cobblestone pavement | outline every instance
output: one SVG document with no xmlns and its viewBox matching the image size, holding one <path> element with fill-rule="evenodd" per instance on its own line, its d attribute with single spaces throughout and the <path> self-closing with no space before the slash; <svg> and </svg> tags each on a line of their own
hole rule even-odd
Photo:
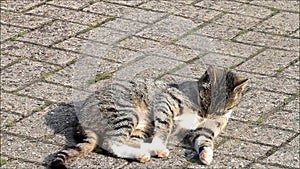
<svg viewBox="0 0 300 169">
<path fill-rule="evenodd" d="M 72 91 L 80 90 L 74 84 L 74 77 L 84 74 L 84 70 L 89 70 L 88 66 L 93 63 L 97 70 L 93 85 L 94 89 L 104 84 L 105 80 L 118 71 L 133 75 L 143 76 L 170 81 L 179 81 L 198 78 L 210 64 L 232 69 L 241 76 L 249 78 L 251 82 L 239 107 L 235 112 L 226 130 L 216 141 L 215 159 L 210 167 L 200 165 L 195 153 L 189 149 L 185 149 L 179 146 L 172 146 L 170 157 L 166 159 L 153 158 L 150 162 L 145 164 L 119 159 L 98 153 L 93 153 L 71 164 L 72 168 L 253 168 L 272 168 L 277 169 L 300 168 L 299 163 L 299 62 L 299 1 L 290 1 L 224 0 L 220 1 L 200 0 L 172 0 L 168 1 L 136 0 L 123 1 L 119 0 L 60 0 L 1 0 L 1 168 L 44 168 L 55 153 L 65 145 L 73 145 L 72 135 L 75 120 L 73 108 L 64 104 L 74 101 Z M 82 65 L 76 64 L 83 58 L 89 60 L 81 72 Z"/>
</svg>

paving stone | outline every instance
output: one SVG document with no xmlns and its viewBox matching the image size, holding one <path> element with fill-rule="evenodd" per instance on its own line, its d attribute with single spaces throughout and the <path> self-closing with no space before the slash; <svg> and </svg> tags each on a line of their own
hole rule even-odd
<svg viewBox="0 0 300 169">
<path fill-rule="evenodd" d="M 24 138 L 22 138 L 15 136 L 4 134 L 2 134 L 1 141 L 2 142 L 1 149 L 1 154 L 17 159 L 19 158 L 24 159 L 28 159 L 28 161 L 41 163 L 51 152 L 55 152 L 59 150 L 57 146 L 49 144 L 42 143 L 40 140 L 35 140 L 31 139 L 31 140 Z"/>
<path fill-rule="evenodd" d="M 0 116 L 0 123 L 1 121 L 0 127 L 2 131 L 2 128 L 12 126 L 10 125 L 14 125 L 15 121 L 20 120 L 22 117 L 19 115 L 14 114 L 10 112 L 2 111 L 1 109 Z"/>
<path fill-rule="evenodd" d="M 254 0 L 249 2 L 252 4 L 260 5 L 262 6 L 266 6 L 272 8 L 284 10 L 294 11 L 299 12 L 300 8 L 299 10 L 299 1 L 295 0 L 289 0 L 287 4 L 287 1 L 266 1 Z"/>
<path fill-rule="evenodd" d="M 283 168 L 275 166 L 272 166 L 264 164 L 255 163 L 249 167 L 251 168 L 249 169 L 268 169 L 272 167 L 272 169 L 283 169 Z"/>
<path fill-rule="evenodd" d="M 84 44 L 91 43 L 97 43 L 95 42 L 90 42 L 87 40 L 75 37 L 72 37 L 68 39 L 54 45 L 53 46 L 53 47 L 63 49 L 72 51 L 76 52 L 83 53 L 84 47 L 83 49 Z M 103 45 L 102 43 L 101 45 Z"/>
<path fill-rule="evenodd" d="M 0 41 L 2 42 L 10 38 L 13 38 L 20 34 L 22 34 L 28 31 L 27 29 L 20 28 L 12 26 L 4 25 L 1 24 L 1 37 Z"/>
<path fill-rule="evenodd" d="M 236 36 L 241 30 L 237 28 L 232 27 L 218 24 L 214 23 L 212 23 L 207 25 L 202 28 L 201 28 L 195 32 L 197 34 L 207 36 L 218 38 L 225 39 L 230 39 Z"/>
<path fill-rule="evenodd" d="M 20 26 L 32 29 L 39 27 L 47 23 L 48 23 L 53 19 L 36 16 L 35 16 L 19 13 L 9 12 L 1 10 L 1 23 L 4 23 L 10 25 L 16 26 Z"/>
<path fill-rule="evenodd" d="M 73 107 L 52 105 L 48 107 L 39 112 L 37 112 L 30 116 L 16 123 L 11 127 L 5 129 L 3 129 L 8 131 L 17 135 L 27 135 L 32 137 L 32 138 L 45 140 L 49 141 L 48 137 L 56 133 L 60 133 L 65 129 L 74 125 L 77 121 Z"/>
<path fill-rule="evenodd" d="M 39 82 L 33 84 L 18 92 L 18 93 L 23 94 L 41 99 L 47 100 L 55 102 L 68 102 L 72 101 L 72 89 L 65 87 L 47 83 L 43 82 Z"/>
<path fill-rule="evenodd" d="M 137 6 L 147 1 L 148 0 L 125 0 L 127 1 L 123 0 L 111 0 L 108 2 L 112 2 L 125 5 L 132 6 Z"/>
<path fill-rule="evenodd" d="M 299 116 L 299 112 L 292 111 L 288 111 L 282 110 L 283 111 L 279 111 L 272 114 L 268 117 L 266 118 L 264 123 L 274 126 L 292 130 L 299 132 L 300 131 L 299 124 L 300 117 Z"/>
<path fill-rule="evenodd" d="M 45 102 L 36 100 L 26 97 L 19 96 L 2 92 L 1 93 L 1 111 L 11 112 L 15 112 L 23 116 L 27 116 L 39 108 L 44 105 Z"/>
<path fill-rule="evenodd" d="M 158 1 L 150 1 L 141 5 L 140 6 L 140 7 L 152 10 L 174 14 L 189 18 L 198 23 L 202 23 L 202 21 L 208 21 L 212 19 L 221 13 L 222 12 L 214 11 L 215 10 L 201 9 L 201 8 L 189 5 L 179 4 L 181 3 L 176 3 L 168 1 L 162 1 L 156 2 Z"/>
<path fill-rule="evenodd" d="M 260 45 L 268 47 L 280 48 L 281 49 L 290 50 L 299 51 L 299 39 L 294 39 L 286 37 L 273 35 L 256 32 L 251 32 L 251 31 L 237 37 L 236 40 L 238 41 L 247 43 L 255 45 Z"/>
<path fill-rule="evenodd" d="M 139 31 L 140 30 L 144 27 L 148 25 L 146 24 L 129 20 L 121 19 L 122 18 L 118 18 L 114 20 L 106 23 L 103 26 L 110 28 L 127 32 L 132 33 L 132 34 Z"/>
<path fill-rule="evenodd" d="M 249 45 L 238 43 L 226 41 L 223 41 L 215 39 L 197 35 L 189 35 L 184 38 L 175 43 L 181 45 L 183 45 L 193 49 L 196 49 L 202 51 L 208 51 L 221 53 L 226 54 L 228 54 L 241 57 L 248 57 L 252 55 L 262 48 Z"/>
<path fill-rule="evenodd" d="M 64 51 L 55 49 L 48 49 L 50 48 L 23 42 L 11 41 L 0 45 L 2 46 L 1 47 L 1 52 L 10 54 L 18 56 L 24 57 L 41 61 L 45 61 L 50 63 L 57 64 L 64 66 L 71 62 L 75 59 L 79 57 L 79 54 Z"/>
<path fill-rule="evenodd" d="M 300 137 L 298 136 L 286 145 L 281 147 L 280 148 L 279 150 L 264 160 L 264 162 L 271 163 L 277 163 L 291 167 L 299 168 L 300 166 L 299 156 L 300 152 L 300 148 L 299 141 Z"/>
<path fill-rule="evenodd" d="M 176 75 L 171 74 L 167 74 L 165 75 L 159 79 L 168 83 L 180 83 L 186 81 L 196 81 L 197 79 L 192 78 L 188 77 L 184 77 Z"/>
<path fill-rule="evenodd" d="M 19 89 L 19 88 L 24 86 L 42 77 L 43 75 L 52 71 L 58 67 L 46 64 L 45 63 L 32 61 L 26 59 L 9 67 L 1 72 L 1 77 L 2 89 L 6 90 L 7 91 L 13 91 Z"/>
<path fill-rule="evenodd" d="M 170 16 L 156 23 L 150 27 L 145 29 L 137 34 L 137 35 L 156 40 L 161 41 L 165 41 L 167 42 L 172 40 L 173 39 L 177 38 L 193 28 L 197 26 L 190 20 L 175 16 Z"/>
<path fill-rule="evenodd" d="M 174 68 L 180 64 L 182 64 L 182 62 L 177 61 L 161 57 L 149 55 L 144 58 L 138 61 L 119 70 L 115 73 L 115 77 L 123 79 L 131 79 L 137 77 L 157 78 L 160 75 L 173 68 Z"/>
<path fill-rule="evenodd" d="M 226 136 L 230 136 L 235 138 L 242 139 L 249 141 L 253 141 L 257 143 L 269 144 L 270 145 L 275 146 L 279 146 L 289 138 L 293 136 L 295 134 L 292 132 L 290 132 L 273 128 L 260 125 L 244 123 L 245 122 L 233 121 L 229 121 L 229 122 L 224 134 Z"/>
<path fill-rule="evenodd" d="M 200 51 L 199 51 L 191 49 L 176 45 L 170 44 L 172 45 L 167 45 L 161 48 L 159 48 L 155 51 L 152 52 L 158 54 L 156 55 L 164 56 L 170 58 L 179 60 L 184 61 L 188 61 L 197 57 L 199 57 L 199 55 L 204 54 Z"/>
<path fill-rule="evenodd" d="M 215 1 L 217 2 L 207 0 L 203 0 L 199 2 L 194 5 L 199 6 L 213 9 L 225 11 L 233 11 L 237 9 L 244 4 L 232 1 L 225 1 L 227 0 L 219 1 Z"/>
<path fill-rule="evenodd" d="M 13 168 L 24 169 L 32 168 L 37 169 L 42 169 L 46 168 L 44 166 L 33 163 L 27 162 L 17 160 L 13 160 L 11 161 L 10 161 L 6 164 L 2 166 L 0 166 L 4 169 L 9 169 Z"/>
<path fill-rule="evenodd" d="M 127 38 L 116 45 L 127 48 L 134 50 L 145 51 L 153 50 L 152 51 L 155 49 L 156 50 L 160 50 L 164 45 L 158 42 L 151 40 L 138 37 L 133 36 L 128 38 Z"/>
<path fill-rule="evenodd" d="M 209 65 L 211 65 L 224 68 L 228 68 L 234 65 L 238 64 L 243 61 L 243 59 L 229 56 L 227 55 L 210 53 L 203 56 L 197 60 L 183 68 L 175 72 L 174 74 L 190 77 L 196 78 L 200 78 L 204 73 L 207 69 Z"/>
<path fill-rule="evenodd" d="M 109 49 L 105 55 L 102 57 L 105 58 L 110 59 L 120 63 L 128 63 L 133 61 L 144 56 L 141 52 L 132 51 L 132 50 L 125 49 L 118 47 L 114 47 L 110 49 Z"/>
<path fill-rule="evenodd" d="M 3 71 L 3 67 L 7 66 L 8 65 L 13 64 L 13 63 L 18 61 L 20 59 L 19 57 L 11 56 L 10 56 L 6 54 L 0 54 L 1 58 L 0 60 L 1 66 L 1 71 Z"/>
<path fill-rule="evenodd" d="M 29 11 L 30 14 L 34 14 L 36 15 L 49 17 L 54 19 L 58 19 L 81 24 L 91 25 L 95 25 L 99 24 L 109 18 L 98 14 L 94 14 L 80 11 L 72 10 L 64 8 L 62 8 L 50 5 L 44 5 Z"/>
<path fill-rule="evenodd" d="M 288 64 L 294 60 L 299 57 L 299 53 L 297 52 L 284 51 L 267 49 L 253 58 L 247 61 L 238 67 L 236 68 L 239 70 L 247 71 L 248 72 L 252 72 L 269 75 L 274 75 L 279 72 L 287 66 L 288 66 Z"/>
<path fill-rule="evenodd" d="M 297 31 L 290 35 L 297 38 L 300 38 L 300 30 L 298 29 Z"/>
<path fill-rule="evenodd" d="M 272 14 L 273 12 L 273 11 L 267 8 L 258 6 L 251 5 L 247 4 L 244 4 L 240 6 L 235 10 L 232 10 L 231 12 L 240 14 L 253 17 L 261 18 L 265 18 Z"/>
<path fill-rule="evenodd" d="M 118 17 L 119 17 L 129 12 L 133 11 L 133 9 L 129 7 L 121 5 L 109 3 L 107 2 L 98 2 L 91 5 L 86 8 L 82 9 L 85 11 L 87 11 L 101 14 L 109 16 Z"/>
<path fill-rule="evenodd" d="M 83 59 L 83 60 L 69 66 L 51 75 L 46 78 L 46 81 L 53 82 L 65 85 L 66 86 L 74 87 L 78 87 L 79 84 L 85 82 L 85 84 L 90 80 L 96 76 L 96 74 L 107 73 L 111 73 L 117 69 L 120 65 L 121 64 L 110 62 L 106 60 L 96 59 L 98 58 L 87 57 L 87 59 Z"/>
<path fill-rule="evenodd" d="M 277 14 L 266 20 L 259 25 L 257 26 L 255 30 L 257 30 L 265 32 L 280 34 L 287 35 L 295 31 L 299 28 L 299 14 L 285 12 L 281 12 Z"/>
<path fill-rule="evenodd" d="M 230 156 L 237 156 L 242 157 L 248 159 L 254 160 L 263 155 L 265 155 L 266 152 L 272 148 L 273 147 L 267 146 L 265 146 L 260 144 L 256 144 L 239 140 L 233 139 L 227 141 L 219 147 L 217 151 L 223 154 L 226 154 Z"/>
<path fill-rule="evenodd" d="M 293 94 L 298 88 L 299 91 L 299 82 L 296 80 L 292 79 L 288 79 L 284 77 L 273 77 L 262 75 L 255 74 L 251 73 L 242 72 L 238 71 L 237 74 L 242 77 L 247 78 L 250 80 L 249 83 L 250 86 L 255 89 L 262 90 L 267 90 L 277 92 L 285 93 L 289 94 Z"/>
<path fill-rule="evenodd" d="M 260 20 L 255 18 L 244 16 L 236 14 L 226 14 L 224 15 L 215 21 L 215 23 L 219 24 L 233 27 L 243 29 L 248 29 L 256 25 Z"/>
<path fill-rule="evenodd" d="M 122 18 L 130 19 L 136 21 L 146 23 L 153 23 L 155 22 L 166 15 L 165 13 L 149 11 L 148 10 L 138 9 L 136 7 L 136 9 L 123 15 L 122 14 Z"/>
<path fill-rule="evenodd" d="M 80 31 L 88 27 L 68 22 L 59 21 L 55 21 L 49 25 L 45 25 L 43 28 L 35 30 L 26 34 L 18 39 L 39 44 L 46 45 L 50 45 L 54 43 L 62 40 L 71 36 L 73 36 Z"/>
<path fill-rule="evenodd" d="M 299 100 L 300 99 L 298 96 L 297 98 L 286 105 L 285 105 L 284 109 L 289 111 L 296 112 L 300 109 Z"/>
<path fill-rule="evenodd" d="M 268 114 L 271 110 L 280 105 L 283 104 L 284 99 L 288 98 L 290 96 L 286 95 L 277 93 L 269 92 L 267 92 L 256 89 L 251 89 L 247 92 L 246 92 L 242 98 L 241 102 L 238 107 L 239 108 L 235 110 L 232 117 L 243 121 L 252 121 L 256 122 L 262 116 L 264 116 Z M 249 84 L 251 87 L 251 80 Z M 266 119 L 261 119 L 264 120 Z"/>
<path fill-rule="evenodd" d="M 107 28 L 103 27 L 99 27 L 91 30 L 85 33 L 78 35 L 78 37 L 83 38 L 90 40 L 94 40 L 95 41 L 100 42 L 111 45 L 123 39 L 128 36 L 128 34 L 120 31 L 114 30 Z"/>
<path fill-rule="evenodd" d="M 45 0 L 36 0 L 28 1 L 24 2 L 23 0 L 18 0 L 14 1 L 5 1 L 5 3 L 1 3 L 1 7 L 2 9 L 11 10 L 19 12 L 22 11 L 27 10 L 33 7 L 43 3 L 47 1 Z"/>
<path fill-rule="evenodd" d="M 91 3 L 95 1 L 91 0 L 83 0 L 79 1 L 75 0 L 62 1 L 58 0 L 51 0 L 53 1 L 48 1 L 47 4 L 48 4 L 64 7 L 75 9 L 79 9 L 85 6 L 90 4 Z"/>
<path fill-rule="evenodd" d="M 212 162 L 208 167 L 203 165 L 202 165 L 198 163 L 192 163 L 184 168 L 192 169 L 205 168 L 217 169 L 224 168 L 244 168 L 250 161 L 241 158 L 237 158 L 230 156 L 229 156 L 226 154 L 218 153 L 220 152 L 216 151 L 214 153 L 214 158 Z"/>
</svg>

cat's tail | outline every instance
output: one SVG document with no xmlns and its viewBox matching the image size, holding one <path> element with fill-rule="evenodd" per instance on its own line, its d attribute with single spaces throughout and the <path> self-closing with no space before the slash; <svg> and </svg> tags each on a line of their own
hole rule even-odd
<svg viewBox="0 0 300 169">
<path fill-rule="evenodd" d="M 69 147 L 58 152 L 56 154 L 53 160 L 50 165 L 50 169 L 67 169 L 66 164 L 69 161 L 79 157 L 82 157 L 93 151 L 97 144 L 97 138 L 98 138 L 97 134 L 93 131 L 89 129 L 83 130 L 79 125 L 79 128 L 77 128 L 77 132 L 75 134 L 75 138 L 78 142 L 75 146 Z"/>
</svg>

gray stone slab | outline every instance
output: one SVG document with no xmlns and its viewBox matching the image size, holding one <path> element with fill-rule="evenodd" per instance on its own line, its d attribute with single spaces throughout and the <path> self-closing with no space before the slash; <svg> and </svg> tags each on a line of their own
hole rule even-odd
<svg viewBox="0 0 300 169">
<path fill-rule="evenodd" d="M 214 22 L 222 25 L 231 26 L 237 28 L 244 29 L 248 29 L 256 25 L 260 20 L 255 18 L 244 16 L 236 14 L 225 14 Z"/>
<path fill-rule="evenodd" d="M 75 9 L 79 9 L 86 6 L 87 5 L 88 5 L 93 2 L 95 1 L 91 0 L 80 0 L 82 1 L 72 0 L 65 1 L 57 0 L 51 0 L 53 1 L 48 1 L 47 4 L 49 4 L 57 6 L 65 7 Z"/>
<path fill-rule="evenodd" d="M 220 153 L 217 151 L 215 151 L 214 154 L 214 158 L 211 164 L 212 165 L 206 166 L 201 165 L 198 163 L 192 163 L 184 168 L 192 169 L 205 168 L 215 169 L 226 168 L 244 168 L 248 163 L 249 165 L 250 161 L 240 158 L 233 157 L 226 154 Z"/>
<path fill-rule="evenodd" d="M 138 52 L 122 48 L 118 47 L 114 47 L 110 49 L 109 49 L 105 55 L 103 55 L 103 59 L 104 58 L 110 59 L 123 64 L 124 63 L 128 63 L 133 61 L 144 56 L 145 55 L 140 52 Z"/>
<path fill-rule="evenodd" d="M 252 4 L 264 6 L 277 9 L 286 10 L 292 11 L 299 12 L 299 1 L 295 0 L 289 0 L 287 4 L 287 1 L 266 1 L 254 0 L 250 2 Z"/>
<path fill-rule="evenodd" d="M 151 55 L 147 55 L 146 57 L 117 71 L 115 74 L 115 77 L 123 79 L 131 79 L 135 77 L 152 78 L 156 78 L 170 70 L 183 63 L 183 62 L 178 61 L 156 56 Z"/>
<path fill-rule="evenodd" d="M 295 63 L 290 65 L 288 68 L 284 69 L 284 71 L 280 74 L 279 75 L 280 77 L 293 78 L 299 80 L 300 78 L 300 73 L 299 66 L 300 68 L 300 63 L 299 61 Z"/>
<path fill-rule="evenodd" d="M 282 71 L 285 67 L 289 65 L 289 63 L 293 61 L 300 56 L 298 52 L 294 52 L 268 49 L 264 51 L 260 53 L 253 58 L 247 61 L 241 65 L 237 67 L 237 70 L 242 70 L 244 71 L 257 73 L 269 75 L 274 75 L 277 73 Z"/>
<path fill-rule="evenodd" d="M 272 12 L 270 9 L 263 7 L 246 4 L 241 3 L 232 1 L 219 1 L 215 2 L 207 0 L 203 0 L 205 1 L 201 1 L 195 4 L 197 6 L 209 8 L 217 10 L 221 10 L 227 12 L 235 13 L 253 17 L 262 18 L 264 18 L 272 13 Z"/>
<path fill-rule="evenodd" d="M 58 83 L 67 86 L 74 87 L 78 86 L 78 84 L 82 83 L 86 83 L 93 78 L 95 78 L 96 74 L 107 73 L 111 73 L 116 70 L 120 65 L 121 64 L 111 62 L 104 60 L 88 57 L 87 62 L 81 61 L 71 65 L 51 75 L 46 78 L 46 81 Z M 92 62 L 98 62 L 94 67 L 90 64 L 88 64 Z M 78 80 L 78 77 L 82 77 L 80 78 Z"/>
<path fill-rule="evenodd" d="M 237 139 L 232 139 L 227 141 L 219 147 L 218 147 L 217 151 L 223 154 L 226 154 L 230 156 L 237 156 L 242 157 L 248 159 L 254 160 L 261 156 L 265 155 L 266 152 L 272 148 L 273 147 L 267 146 L 265 146 L 260 144 L 256 144 L 244 141 L 236 140 Z"/>
<path fill-rule="evenodd" d="M 260 24 L 257 26 L 255 30 L 257 30 L 265 32 L 280 34 L 287 35 L 295 31 L 299 28 L 299 14 L 293 13 L 283 12 L 281 12 L 264 21 Z"/>
<path fill-rule="evenodd" d="M 251 121 L 256 122 L 261 116 L 265 116 L 273 109 L 278 106 L 283 104 L 284 100 L 290 96 L 282 94 L 277 93 L 269 92 L 262 91 L 258 89 L 252 89 L 247 92 L 244 95 L 238 107 L 239 108 L 235 110 L 232 117 L 243 121 Z M 251 80 L 249 85 L 251 86 Z M 266 119 L 261 119 L 264 120 Z"/>
<path fill-rule="evenodd" d="M 265 126 L 247 123 L 242 122 L 238 121 L 229 121 L 229 122 L 224 134 L 226 136 L 230 136 L 235 138 L 242 139 L 249 141 L 253 141 L 257 143 L 261 143 L 268 144 L 274 146 L 278 146 L 285 142 L 287 139 L 294 135 L 294 133 Z"/>
<path fill-rule="evenodd" d="M 6 164 L 2 166 L 1 167 L 1 168 L 6 169 L 18 168 L 19 169 L 26 169 L 31 168 L 38 169 L 42 169 L 46 168 L 44 166 L 33 163 L 23 161 L 19 160 L 14 160 L 10 161 Z"/>
<path fill-rule="evenodd" d="M 179 60 L 184 61 L 188 61 L 196 58 L 200 56 L 198 55 L 204 54 L 200 51 L 199 51 L 187 48 L 177 45 L 176 45 L 170 44 L 172 45 L 167 45 L 161 48 L 159 48 L 155 51 L 154 49 L 153 52 L 153 53 L 157 53 L 155 54 L 163 56 L 170 58 Z"/>
<path fill-rule="evenodd" d="M 3 67 L 8 66 L 6 65 L 10 65 L 16 62 L 21 58 L 13 56 L 12 56 L 5 54 L 0 54 L 1 58 L 0 61 L 1 65 L 1 69 L 3 72 Z"/>
<path fill-rule="evenodd" d="M 28 12 L 28 13 L 36 15 L 43 16 L 55 19 L 65 20 L 66 21 L 73 22 L 81 24 L 91 25 L 95 25 L 99 24 L 107 19 L 109 17 L 102 16 L 104 15 L 95 14 L 79 11 L 62 8 L 50 5 L 43 5 Z"/>
<path fill-rule="evenodd" d="M 106 2 L 97 2 L 83 9 L 85 11 L 87 11 L 101 14 L 109 16 L 119 17 L 123 15 L 132 11 L 135 11 L 131 8 L 123 5 L 114 4 Z"/>
<path fill-rule="evenodd" d="M 238 43 L 226 41 L 223 41 L 211 38 L 201 36 L 197 35 L 188 35 L 182 39 L 175 43 L 186 46 L 190 48 L 195 49 L 202 51 L 208 51 L 221 53 L 226 54 L 228 54 L 241 57 L 248 57 L 252 55 L 262 48 L 249 45 Z"/>
<path fill-rule="evenodd" d="M 52 23 L 44 26 L 44 27 L 35 30 L 26 34 L 18 39 L 39 44 L 46 45 L 50 45 L 54 43 L 62 40 L 71 36 L 75 36 L 75 34 L 84 29 L 88 27 L 86 26 L 85 26 L 68 22 L 60 21 L 55 21 Z"/>
<path fill-rule="evenodd" d="M 0 116 L 0 126 L 1 130 L 2 128 L 11 126 L 15 124 L 15 121 L 20 120 L 22 117 L 19 115 L 14 114 L 10 112 L 2 111 L 1 109 Z"/>
<path fill-rule="evenodd" d="M 237 74 L 242 77 L 250 79 L 249 80 L 249 86 L 250 86 L 256 90 L 256 89 L 261 90 L 265 90 L 277 92 L 281 92 L 289 94 L 292 94 L 299 90 L 299 81 L 298 81 L 294 79 L 288 79 L 285 77 L 273 77 L 262 75 L 255 74 L 251 73 L 242 72 L 238 71 Z"/>
<path fill-rule="evenodd" d="M 193 28 L 195 28 L 196 24 L 190 20 L 180 17 L 174 16 L 170 16 L 166 18 L 145 29 L 137 34 L 137 35 L 156 40 L 161 41 L 168 42 L 172 40 L 177 38 Z"/>
<path fill-rule="evenodd" d="M 299 116 L 299 112 L 297 111 L 287 111 L 283 110 L 281 111 L 275 112 L 269 115 L 271 116 L 267 117 L 263 123 L 278 127 L 280 127 L 286 129 L 294 130 L 294 131 L 298 132 L 300 131 L 299 122 L 300 118 Z"/>
<path fill-rule="evenodd" d="M 43 17 L 28 15 L 26 14 L 9 12 L 1 10 L 1 23 L 3 23 L 15 26 L 20 26 L 32 29 L 39 27 L 45 24 L 50 22 L 53 19 Z"/>
<path fill-rule="evenodd" d="M 237 28 L 229 26 L 222 25 L 214 23 L 211 23 L 201 28 L 195 32 L 197 34 L 212 37 L 224 39 L 230 39 L 236 36 L 241 30 Z"/>
<path fill-rule="evenodd" d="M 23 94 L 41 99 L 56 102 L 68 102 L 72 101 L 72 89 L 70 88 L 65 87 L 57 85 L 47 83 L 43 82 L 38 82 L 33 84 L 18 92 L 18 93 Z"/>
<path fill-rule="evenodd" d="M 130 19 L 136 21 L 146 23 L 153 23 L 155 22 L 166 15 L 165 13 L 157 12 L 146 10 L 136 8 L 136 9 L 127 13 L 123 15 L 122 14 L 122 18 Z"/>
<path fill-rule="evenodd" d="M 127 1 L 123 0 L 110 0 L 110 2 L 119 3 L 117 4 L 132 6 L 137 6 L 147 1 L 148 0 L 125 0 Z"/>
<path fill-rule="evenodd" d="M 11 10 L 19 12 L 22 11 L 27 10 L 35 6 L 43 3 L 47 1 L 45 0 L 39 0 L 25 1 L 25 2 L 22 0 L 18 0 L 14 1 L 5 1 L 5 3 L 1 3 L 1 7 L 2 9 Z"/>
<path fill-rule="evenodd" d="M 143 51 L 160 50 L 164 46 L 163 44 L 149 39 L 145 39 L 140 37 L 130 36 L 132 37 L 126 38 L 126 39 L 122 41 L 117 44 L 118 46 L 134 50 Z"/>
<path fill-rule="evenodd" d="M 268 168 L 277 169 L 285 169 L 280 167 L 275 166 L 271 166 L 267 164 L 266 164 L 255 163 L 251 165 L 250 168 L 251 169 L 270 169 Z"/>
<path fill-rule="evenodd" d="M 284 109 L 290 111 L 294 112 L 298 112 L 300 108 L 299 101 L 300 103 L 300 99 L 298 96 L 296 99 L 290 102 L 286 105 L 285 105 Z"/>
<path fill-rule="evenodd" d="M 110 45 L 115 43 L 127 37 L 128 35 L 129 34 L 121 31 L 114 30 L 107 28 L 103 27 L 99 27 L 94 29 L 93 29 L 85 33 L 78 35 L 78 37 L 90 40 L 93 40 L 99 42 L 105 43 Z"/>
<path fill-rule="evenodd" d="M 14 42 L 10 41 L 1 45 L 1 52 L 23 57 L 24 57 L 41 61 L 44 61 L 52 63 L 61 65 L 63 66 L 68 64 L 74 60 L 74 59 L 79 58 L 79 54 L 64 51 L 55 49 L 51 49 L 46 47 L 41 46 L 23 42 L 18 42 L 14 41 Z"/>
<path fill-rule="evenodd" d="M 75 37 L 72 37 L 68 39 L 54 45 L 52 45 L 56 48 L 58 48 L 72 51 L 82 53 L 84 53 L 84 48 L 82 47 L 86 44 L 91 43 L 95 43 L 96 45 L 96 42 L 90 42 L 87 40 Z M 104 46 L 103 44 L 99 44 L 99 45 L 103 45 Z"/>
<path fill-rule="evenodd" d="M 29 115 L 39 108 L 44 105 L 45 102 L 36 100 L 26 97 L 19 96 L 2 92 L 1 93 L 1 111 L 11 112 L 15 112 L 20 114 L 24 116 L 28 116 Z"/>
<path fill-rule="evenodd" d="M 277 151 L 266 159 L 265 158 L 264 162 L 271 163 L 279 163 L 279 164 L 291 167 L 299 168 L 300 166 L 299 156 L 300 152 L 300 148 L 299 141 L 300 137 L 298 136 L 295 138 L 290 142 L 287 145 L 283 146 Z"/>
<path fill-rule="evenodd" d="M 11 38 L 15 38 L 17 35 L 22 34 L 28 31 L 27 29 L 20 28 L 12 26 L 4 25 L 1 24 L 1 38 L 0 40 L 1 42 Z"/>
<path fill-rule="evenodd" d="M 133 21 L 131 20 L 127 20 L 119 18 L 115 19 L 115 20 L 105 23 L 103 26 L 117 30 L 119 30 L 131 33 L 132 34 L 139 31 L 146 26 L 147 26 L 147 24 Z"/>
<path fill-rule="evenodd" d="M 300 30 L 299 29 L 292 34 L 290 35 L 293 37 L 295 37 L 300 38 Z"/>
<path fill-rule="evenodd" d="M 32 61 L 25 59 L 13 65 L 2 71 L 1 72 L 1 77 L 2 89 L 6 90 L 7 91 L 13 91 L 25 86 L 26 85 L 34 81 L 39 79 L 44 75 L 58 68 L 57 66 L 50 65 L 45 63 Z"/>
<path fill-rule="evenodd" d="M 189 64 L 185 67 L 173 73 L 174 74 L 191 77 L 196 78 L 198 78 L 202 76 L 207 69 L 209 65 L 211 65 L 223 68 L 228 68 L 237 64 L 238 64 L 243 61 L 243 59 L 229 56 L 227 55 L 210 53 L 205 55 L 200 58 Z"/>
<path fill-rule="evenodd" d="M 237 37 L 236 40 L 238 41 L 247 43 L 255 45 L 260 45 L 268 47 L 280 48 L 281 49 L 290 50 L 299 51 L 299 39 L 295 39 L 286 37 L 273 35 L 250 31 Z"/>
<path fill-rule="evenodd" d="M 200 23 L 202 23 L 202 21 L 208 21 L 212 19 L 221 13 L 222 12 L 214 11 L 215 10 L 202 9 L 198 7 L 190 5 L 186 5 L 181 3 L 176 3 L 179 1 L 174 2 L 166 1 L 158 1 L 160 2 L 155 1 L 152 0 L 139 6 L 146 9 L 154 10 L 167 13 L 174 14 L 185 17 L 189 18 L 199 24 Z"/>
<path fill-rule="evenodd" d="M 51 152 L 55 152 L 59 150 L 59 147 L 51 144 L 47 144 L 43 143 L 39 140 L 33 139 L 29 139 L 10 135 L 4 134 L 2 134 L 1 141 L 2 142 L 1 149 L 1 154 L 8 156 L 15 159 L 20 159 L 18 158 L 24 159 L 28 159 L 28 161 L 42 163 L 47 156 L 51 154 Z"/>
</svg>

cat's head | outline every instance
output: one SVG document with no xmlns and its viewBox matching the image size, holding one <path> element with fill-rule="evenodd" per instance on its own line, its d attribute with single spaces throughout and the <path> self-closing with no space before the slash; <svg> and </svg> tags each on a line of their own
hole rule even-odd
<svg viewBox="0 0 300 169">
<path fill-rule="evenodd" d="M 239 77 L 234 73 L 225 69 L 218 68 L 216 67 L 210 66 L 204 74 L 199 80 L 200 101 L 200 105 L 202 110 L 202 114 L 205 116 L 208 114 L 225 114 L 227 113 L 238 105 L 242 97 L 243 92 L 248 83 L 249 80 L 244 78 Z"/>
</svg>

